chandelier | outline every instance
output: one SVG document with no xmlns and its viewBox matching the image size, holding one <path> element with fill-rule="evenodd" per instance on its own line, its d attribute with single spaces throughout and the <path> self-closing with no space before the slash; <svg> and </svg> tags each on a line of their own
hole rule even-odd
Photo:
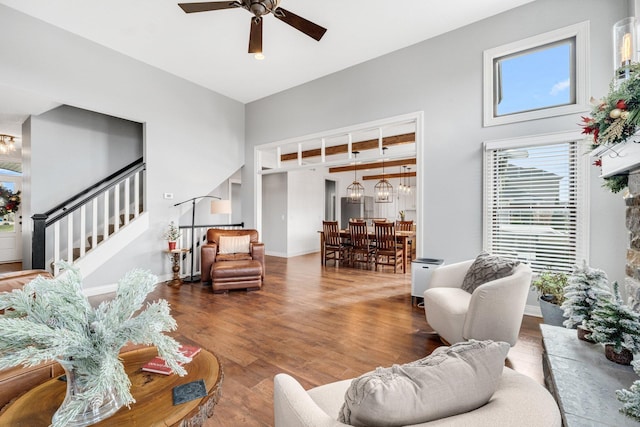
<svg viewBox="0 0 640 427">
<path fill-rule="evenodd" d="M 357 151 L 353 151 L 354 157 L 354 181 L 347 188 L 348 203 L 358 204 L 363 203 L 364 188 L 357 180 L 357 169 L 356 165 L 355 158 L 359 152 Z"/>
<path fill-rule="evenodd" d="M 2 154 L 11 152 L 15 151 L 15 137 L 10 135 L 2 134 L 0 134 L 0 153 L 3 153 Z"/>
<path fill-rule="evenodd" d="M 382 179 L 374 186 L 375 198 L 375 203 L 392 203 L 393 188 L 391 184 L 385 179 L 384 164 L 384 156 L 382 162 Z M 383 155 L 387 148 L 388 147 L 383 147 Z"/>
</svg>

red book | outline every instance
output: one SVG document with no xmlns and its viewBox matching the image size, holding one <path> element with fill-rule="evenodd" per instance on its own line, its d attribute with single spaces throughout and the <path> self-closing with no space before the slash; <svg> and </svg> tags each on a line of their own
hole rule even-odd
<svg viewBox="0 0 640 427">
<path fill-rule="evenodd" d="M 172 372 L 162 357 L 156 356 L 140 368 L 144 371 L 156 373 L 164 375 L 170 375 Z M 186 357 L 190 360 L 197 354 L 198 354 L 202 348 L 188 345 L 180 345 L 179 351 Z M 184 363 L 180 363 L 181 366 Z"/>
</svg>

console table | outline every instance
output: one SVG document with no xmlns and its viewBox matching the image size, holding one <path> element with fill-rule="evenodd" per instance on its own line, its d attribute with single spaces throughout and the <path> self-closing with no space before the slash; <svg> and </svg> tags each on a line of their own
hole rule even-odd
<svg viewBox="0 0 640 427">
<path fill-rule="evenodd" d="M 578 340 L 575 329 L 568 329 L 550 325 L 540 324 L 543 340 L 543 367 L 546 385 L 557 401 L 565 427 L 590 426 L 635 426 L 639 424 L 618 411 L 622 404 L 616 397 L 615 391 L 624 388 L 628 389 L 638 377 L 630 366 L 619 365 L 605 358 L 603 346 Z"/>
<path fill-rule="evenodd" d="M 154 347 L 147 347 L 120 354 L 131 382 L 131 392 L 136 401 L 129 409 L 125 406 L 112 416 L 94 425 L 97 426 L 166 426 L 203 425 L 205 419 L 213 414 L 214 406 L 220 397 L 223 378 L 222 369 L 216 356 L 203 349 L 185 367 L 188 373 L 183 378 L 175 374 L 168 376 L 141 371 L 141 367 L 158 353 Z M 5 407 L 0 415 L 0 426 L 49 427 L 52 416 L 62 402 L 66 389 L 66 383 L 53 378 L 27 392 Z M 172 388 L 199 379 L 204 379 L 207 391 L 207 396 L 175 406 L 172 401 Z"/>
</svg>

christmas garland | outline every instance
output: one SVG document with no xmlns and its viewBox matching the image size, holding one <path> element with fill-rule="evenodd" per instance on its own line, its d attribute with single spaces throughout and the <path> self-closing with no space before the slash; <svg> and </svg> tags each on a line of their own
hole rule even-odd
<svg viewBox="0 0 640 427">
<path fill-rule="evenodd" d="M 20 191 L 15 192 L 15 193 L 1 185 L 0 186 L 0 217 L 8 214 L 17 212 L 21 201 L 20 195 Z"/>
<path fill-rule="evenodd" d="M 611 82 L 607 96 L 598 101 L 592 98 L 591 102 L 593 106 L 589 117 L 582 117 L 582 134 L 592 135 L 592 150 L 604 145 L 609 146 L 624 143 L 640 129 L 640 64 L 636 63 L 629 66 L 629 78 L 616 85 L 615 80 Z M 627 175 L 616 175 L 605 179 L 603 186 L 615 193 L 626 187 L 628 179 Z M 597 159 L 593 164 L 601 167 L 601 159 Z"/>
</svg>

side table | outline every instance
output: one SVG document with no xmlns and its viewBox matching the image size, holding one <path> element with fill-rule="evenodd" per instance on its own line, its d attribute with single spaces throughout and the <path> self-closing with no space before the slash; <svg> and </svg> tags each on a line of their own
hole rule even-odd
<svg viewBox="0 0 640 427">
<path fill-rule="evenodd" d="M 173 279 L 168 283 L 168 286 L 178 286 L 182 285 L 183 281 L 180 277 L 180 263 L 183 253 L 189 252 L 189 248 L 184 248 L 180 249 L 166 250 L 171 260 L 172 264 Z"/>
<path fill-rule="evenodd" d="M 158 353 L 155 347 L 147 347 L 120 354 L 131 383 L 131 392 L 136 402 L 131 405 L 131 410 L 124 406 L 112 416 L 94 425 L 97 426 L 188 426 L 203 425 L 206 418 L 212 416 L 215 405 L 220 398 L 223 379 L 223 371 L 216 356 L 203 348 L 185 367 L 188 373 L 183 378 L 175 374 L 166 376 L 142 371 L 141 367 Z M 51 423 L 51 418 L 62 402 L 66 392 L 66 383 L 54 378 L 30 390 L 5 407 L 0 415 L 0 426 L 48 427 Z M 176 386 L 193 381 L 204 378 L 208 396 L 173 406 L 172 389 Z"/>
<path fill-rule="evenodd" d="M 568 329 L 550 325 L 540 324 L 543 340 L 543 367 L 546 385 L 555 398 L 561 413 L 564 427 L 601 426 L 637 426 L 636 422 L 619 412 L 623 403 L 617 400 L 615 391 L 624 388 L 628 389 L 638 377 L 630 366 L 619 365 L 605 358 L 603 345 L 578 340 L 575 329 Z"/>
</svg>

